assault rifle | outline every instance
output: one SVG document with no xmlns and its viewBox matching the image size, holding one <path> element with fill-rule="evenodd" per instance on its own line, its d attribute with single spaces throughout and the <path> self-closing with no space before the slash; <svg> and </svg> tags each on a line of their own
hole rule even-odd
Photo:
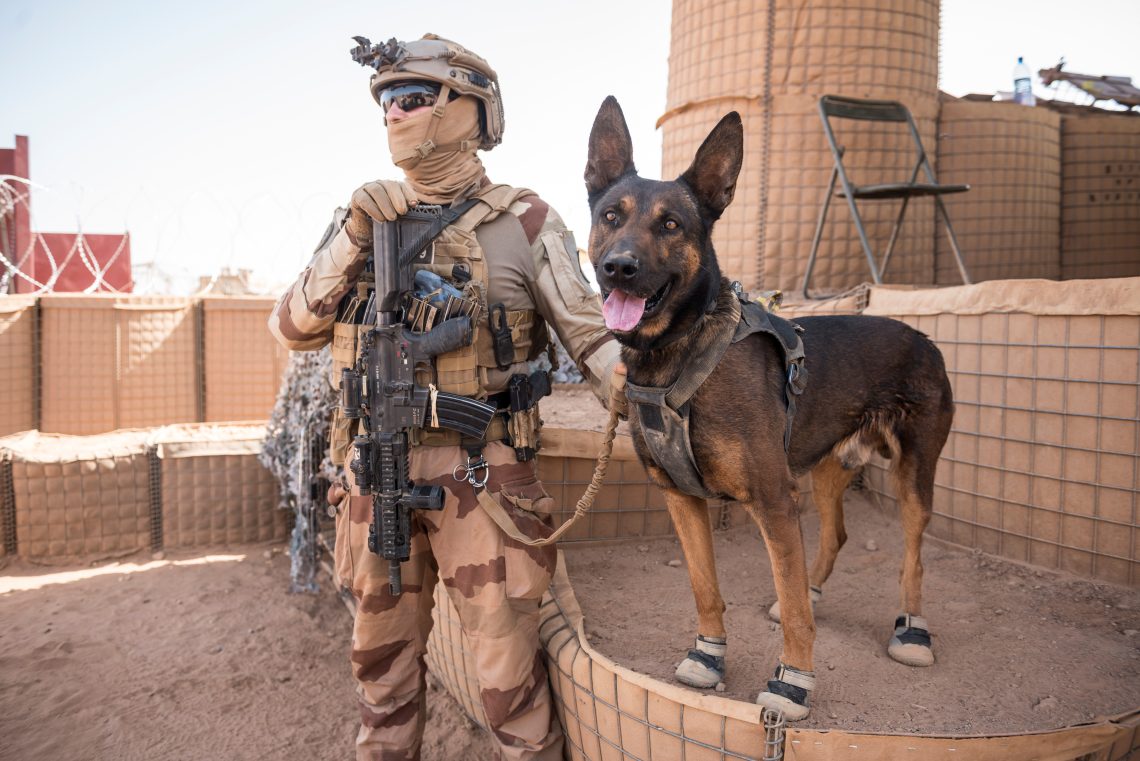
<svg viewBox="0 0 1140 761">
<path fill-rule="evenodd" d="M 497 409 L 488 403 L 415 385 L 415 369 L 430 367 L 433 357 L 470 344 L 474 338 L 471 316 L 462 315 L 448 319 L 426 332 L 414 333 L 403 324 L 401 312 L 405 297 L 414 288 L 413 260 L 421 256 L 433 239 L 464 210 L 419 204 L 395 222 L 377 222 L 373 225 L 375 288 L 375 326 L 362 337 L 360 354 L 355 367 L 342 370 L 342 407 L 345 417 L 362 420 L 365 432 L 354 439 L 355 459 L 351 467 L 361 494 L 373 496 L 373 517 L 368 540 L 369 549 L 389 561 L 389 587 L 393 597 L 402 594 L 400 562 L 409 558 L 412 509 L 439 510 L 443 505 L 443 489 L 439 486 L 415 485 L 408 477 L 409 432 L 424 427 L 426 422 L 477 439 L 483 438 Z M 371 322 L 371 308 L 365 320 Z"/>
</svg>

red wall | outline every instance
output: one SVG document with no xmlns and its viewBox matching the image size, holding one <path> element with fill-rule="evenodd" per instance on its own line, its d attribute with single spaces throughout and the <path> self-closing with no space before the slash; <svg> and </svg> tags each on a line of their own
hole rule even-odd
<svg viewBox="0 0 1140 761">
<path fill-rule="evenodd" d="M 35 246 L 35 271 L 40 282 L 46 282 L 53 272 L 44 244 L 49 249 L 57 267 L 66 263 L 53 288 L 53 292 L 72 292 L 83 291 L 95 281 L 95 276 L 85 264 L 79 252 L 71 253 L 77 237 L 76 233 L 39 233 Z M 107 269 L 103 276 L 104 284 L 96 290 L 105 291 L 109 287 L 122 292 L 132 291 L 130 243 L 129 234 L 120 235 L 104 234 L 84 234 L 83 238 L 90 254 L 94 254 L 92 268 L 99 270 Z"/>
<path fill-rule="evenodd" d="M 47 284 L 53 273 L 52 258 L 57 268 L 67 262 L 51 290 L 58 292 L 83 291 L 96 281 L 91 269 L 100 271 L 106 268 L 98 291 L 109 288 L 128 293 L 133 289 L 129 234 L 84 234 L 90 269 L 78 251 L 68 259 L 76 240 L 77 233 L 39 233 L 35 239 L 33 254 L 21 263 L 20 271 L 39 283 Z M 17 263 L 32 244 L 33 234 L 30 228 L 30 189 L 26 183 L 3 181 L 12 191 L 29 198 L 26 202 L 18 202 L 12 215 L 5 220 L 8 229 L 5 239 L 0 241 L 0 248 L 9 259 Z M 28 138 L 17 134 L 14 149 L 0 149 L 0 173 L 30 179 Z M 38 287 L 18 276 L 12 278 L 12 292 L 17 293 L 35 292 Z"/>
</svg>

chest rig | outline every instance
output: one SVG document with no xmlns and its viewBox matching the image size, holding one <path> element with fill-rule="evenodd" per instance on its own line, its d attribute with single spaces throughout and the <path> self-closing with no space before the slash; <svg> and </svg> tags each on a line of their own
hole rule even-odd
<svg viewBox="0 0 1140 761">
<path fill-rule="evenodd" d="M 690 359 L 681 374 L 671 385 L 662 387 L 640 386 L 626 382 L 626 396 L 631 404 L 636 404 L 642 434 L 654 462 L 667 472 L 677 488 L 687 494 L 708 499 L 724 496 L 707 489 L 694 457 L 690 436 L 690 400 L 720 362 L 729 346 L 755 333 L 764 333 L 775 339 L 783 354 L 786 373 L 785 389 L 786 417 L 784 449 L 789 449 L 797 398 L 806 386 L 803 345 L 797 325 L 772 314 L 756 303 L 743 299 L 737 290 L 737 297 L 731 300 L 732 313 L 718 334 L 706 341 L 703 349 Z"/>
<path fill-rule="evenodd" d="M 413 269 L 431 272 L 462 294 L 463 298 L 475 305 L 472 314 L 474 337 L 472 344 L 436 357 L 433 378 L 423 380 L 434 384 L 441 391 L 485 399 L 494 391 L 489 374 L 494 369 L 506 371 L 513 365 L 526 362 L 545 349 L 545 324 L 532 309 L 508 310 L 501 304 L 490 304 L 490 265 L 475 232 L 476 228 L 490 217 L 504 213 L 520 197 L 533 194 L 529 190 L 503 185 L 493 185 L 479 195 L 474 206 L 446 228 L 421 255 L 412 259 Z"/>
<path fill-rule="evenodd" d="M 505 212 L 517 199 L 533 191 L 504 185 L 492 185 L 472 200 L 470 208 L 449 224 L 419 256 L 412 258 L 412 269 L 433 273 L 469 303 L 474 335 L 470 345 L 436 356 L 432 367 L 417 370 L 416 384 L 434 386 L 437 390 L 486 400 L 495 389 L 490 388 L 489 374 L 493 369 L 506 370 L 543 352 L 548 342 L 545 324 L 533 310 L 508 310 L 501 305 L 489 304 L 490 268 L 474 230 L 488 218 Z M 342 369 L 356 364 L 362 335 L 372 328 L 362 318 L 375 281 L 370 271 L 362 272 L 354 290 L 341 302 L 333 328 L 331 382 L 338 388 Z M 537 406 L 529 413 L 511 417 L 496 416 L 488 430 L 487 441 L 512 437 L 517 446 L 536 447 Z M 335 464 L 344 464 L 353 437 L 355 421 L 343 417 L 336 409 L 330 432 L 330 457 Z M 413 443 L 435 446 L 460 444 L 456 432 L 428 427 L 413 433 Z"/>
</svg>

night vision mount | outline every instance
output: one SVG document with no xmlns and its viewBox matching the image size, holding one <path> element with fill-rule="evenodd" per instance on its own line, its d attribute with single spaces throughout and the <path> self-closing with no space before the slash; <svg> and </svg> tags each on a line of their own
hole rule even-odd
<svg viewBox="0 0 1140 761">
<path fill-rule="evenodd" d="M 383 67 L 393 65 L 406 56 L 406 51 L 400 43 L 394 37 L 381 44 L 372 44 L 368 38 L 354 35 L 353 39 L 358 43 L 356 47 L 351 49 L 350 53 L 354 61 L 361 65 L 378 70 Z"/>
</svg>

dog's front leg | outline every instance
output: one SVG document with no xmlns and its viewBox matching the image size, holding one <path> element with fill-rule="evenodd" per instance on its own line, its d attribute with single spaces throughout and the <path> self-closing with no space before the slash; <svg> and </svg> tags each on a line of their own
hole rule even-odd
<svg viewBox="0 0 1140 761">
<path fill-rule="evenodd" d="M 665 501 L 685 557 L 698 614 L 698 634 L 695 646 L 677 668 L 676 677 L 680 682 L 699 688 L 714 687 L 725 678 L 726 639 L 723 618 L 725 606 L 719 589 L 707 503 L 704 499 L 688 495 L 673 489 L 665 489 Z"/>
<path fill-rule="evenodd" d="M 789 720 L 803 719 L 808 713 L 808 693 L 814 688 L 813 653 L 815 626 L 809 595 L 805 553 L 796 498 L 789 493 L 766 504 L 749 505 L 748 509 L 759 525 L 769 554 L 781 615 L 783 634 L 783 653 L 773 679 L 768 681 L 768 689 L 757 696 L 756 703 L 781 710 Z"/>
</svg>

